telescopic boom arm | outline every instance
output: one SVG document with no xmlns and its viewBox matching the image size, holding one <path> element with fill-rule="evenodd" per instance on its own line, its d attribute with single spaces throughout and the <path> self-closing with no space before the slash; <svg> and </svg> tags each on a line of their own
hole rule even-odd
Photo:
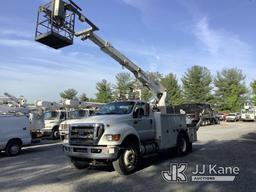
<svg viewBox="0 0 256 192">
<path fill-rule="evenodd" d="M 149 76 L 144 71 L 128 58 L 115 48 L 111 44 L 95 34 L 95 31 L 99 30 L 97 26 L 93 23 L 81 13 L 81 8 L 76 5 L 73 1 L 69 0 L 69 2 L 62 0 L 52 0 L 52 7 L 48 3 L 44 6 L 40 6 L 38 15 L 36 36 L 36 40 L 44 44 L 56 49 L 73 44 L 73 36 L 80 37 L 83 41 L 88 39 L 97 45 L 100 49 L 111 57 L 119 63 L 124 67 L 134 74 L 134 75 L 142 84 L 150 89 L 154 94 L 156 101 L 157 107 L 165 107 L 166 105 L 165 101 L 166 97 L 166 91 L 164 87 Z M 89 25 L 90 27 L 87 29 L 79 32 L 75 32 L 74 28 L 75 18 L 69 16 L 72 15 L 77 15 L 80 21 Z M 43 27 L 47 31 L 43 33 L 39 30 Z M 40 20 L 40 13 L 43 13 L 43 19 Z M 166 110 L 160 109 L 164 112 Z M 53 10 L 50 8 L 53 7 Z"/>
<path fill-rule="evenodd" d="M 160 84 L 159 84 L 154 80 L 149 77 L 144 71 L 128 58 L 111 45 L 110 43 L 104 40 L 94 33 L 92 29 L 88 29 L 90 30 L 87 30 L 75 33 L 76 36 L 81 38 L 81 40 L 85 40 L 88 39 L 95 43 L 100 49 L 111 57 L 127 69 L 134 74 L 134 75 L 144 86 L 148 87 L 151 91 L 155 93 L 158 104 L 161 106 L 165 106 L 165 103 L 161 103 L 161 105 L 160 105 L 161 99 L 161 97 L 164 97 L 164 93 L 165 91 L 164 87 Z"/>
</svg>

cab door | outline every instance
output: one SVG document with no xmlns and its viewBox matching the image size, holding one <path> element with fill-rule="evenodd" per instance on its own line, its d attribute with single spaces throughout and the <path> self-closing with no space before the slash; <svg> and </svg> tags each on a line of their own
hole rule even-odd
<svg viewBox="0 0 256 192">
<path fill-rule="evenodd" d="M 154 118 L 150 117 L 149 105 L 148 103 L 140 102 L 136 104 L 135 109 L 133 115 L 133 125 L 134 127 L 137 131 L 140 137 L 140 140 L 143 141 L 153 140 L 155 137 L 155 131 L 153 119 Z"/>
</svg>

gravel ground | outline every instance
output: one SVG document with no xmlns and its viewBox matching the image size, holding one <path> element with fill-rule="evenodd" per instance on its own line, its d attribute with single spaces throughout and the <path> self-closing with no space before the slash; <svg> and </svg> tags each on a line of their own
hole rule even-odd
<svg viewBox="0 0 256 192">
<path fill-rule="evenodd" d="M 7 157 L 0 153 L 0 191 L 19 191 L 30 192 L 34 191 L 41 192 L 46 192 L 87 191 L 91 191 L 95 192 L 100 191 L 162 191 L 233 191 L 256 191 L 256 123 L 250 122 L 239 122 L 235 123 L 222 123 L 219 125 L 201 127 L 198 133 L 198 141 L 193 146 L 193 152 L 184 157 L 171 157 L 164 153 L 154 157 L 148 158 L 143 160 L 143 164 L 139 171 L 129 176 L 120 176 L 110 168 L 106 167 L 94 167 L 84 170 L 77 170 L 71 167 L 61 149 L 61 144 L 48 140 L 44 140 L 41 145 L 28 147 L 23 150 L 22 154 L 16 157 Z M 216 164 L 219 166 L 239 166 L 240 172 L 233 182 L 192 182 L 191 179 L 186 183 L 168 182 L 164 181 L 161 176 L 161 172 L 169 170 L 169 163 L 188 163 L 188 168 L 186 171 L 189 177 L 197 164 L 202 165 Z"/>
</svg>

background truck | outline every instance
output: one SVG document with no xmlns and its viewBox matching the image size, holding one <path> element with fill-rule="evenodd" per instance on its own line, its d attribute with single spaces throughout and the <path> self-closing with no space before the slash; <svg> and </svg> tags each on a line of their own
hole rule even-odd
<svg viewBox="0 0 256 192">
<path fill-rule="evenodd" d="M 8 93 L 4 93 L 5 97 L 1 97 L 0 100 L 0 114 L 12 114 L 10 115 L 17 114 L 21 114 L 25 115 L 29 117 L 29 130 L 30 130 L 33 141 L 34 142 L 39 142 L 41 137 L 42 137 L 41 131 L 44 126 L 44 121 L 43 112 L 40 107 L 39 109 L 37 106 L 27 104 L 26 99 L 23 97 L 17 98 L 14 96 Z"/>
<path fill-rule="evenodd" d="M 46 45 L 56 49 L 64 47 L 73 44 L 73 40 L 74 36 L 79 37 L 83 40 L 89 39 L 99 47 L 103 51 L 135 75 L 140 82 L 154 93 L 154 100 L 149 103 L 138 100 L 131 100 L 114 102 L 104 105 L 97 111 L 95 115 L 81 120 L 74 121 L 66 125 L 69 129 L 69 133 L 63 142 L 63 149 L 75 167 L 79 169 L 87 167 L 90 164 L 96 164 L 97 162 L 112 163 L 116 171 L 122 174 L 130 174 L 136 170 L 140 158 L 146 155 L 155 154 L 162 150 L 167 150 L 174 147 L 179 155 L 184 155 L 191 151 L 193 142 L 197 140 L 197 130 L 201 122 L 193 126 L 187 126 L 186 121 L 186 116 L 183 114 L 168 114 L 165 100 L 167 95 L 166 89 L 160 84 L 150 77 L 139 67 L 116 49 L 108 42 L 104 40 L 94 33 L 99 28 L 81 13 L 81 9 L 73 1 L 53 0 L 54 1 L 39 7 L 35 40 Z M 79 32 L 76 32 L 74 27 L 76 14 L 82 23 L 89 25 L 89 28 Z"/>
<path fill-rule="evenodd" d="M 245 102 L 243 109 L 241 111 L 241 120 L 244 121 L 255 121 L 256 117 L 256 109 L 255 105 L 254 107 L 252 103 L 248 102 L 246 104 Z"/>
<path fill-rule="evenodd" d="M 55 102 L 43 101 L 37 101 L 36 104 L 37 107 L 42 109 L 44 114 L 44 126 L 41 131 L 44 137 L 45 136 L 50 136 L 54 139 L 58 139 L 59 137 L 59 126 L 62 121 L 66 120 L 66 112 L 67 111 L 59 109 L 62 107 L 59 103 Z"/>
<path fill-rule="evenodd" d="M 63 126 L 61 126 L 61 123 L 67 120 L 78 119 L 86 118 L 87 117 L 92 114 L 95 108 L 101 106 L 102 104 L 103 103 L 89 102 L 82 102 L 76 99 L 72 100 L 65 100 L 61 103 L 52 102 L 44 101 L 39 101 L 37 102 L 37 106 L 39 106 L 43 108 L 45 112 L 44 111 L 44 116 L 45 126 L 42 130 L 44 136 L 49 136 L 53 138 L 54 139 L 58 139 L 64 135 L 65 135 L 67 131 L 65 130 Z"/>
<path fill-rule="evenodd" d="M 65 137 L 68 133 L 68 129 L 67 124 L 74 122 L 79 119 L 83 119 L 88 117 L 92 115 L 98 107 L 102 106 L 103 104 L 104 103 L 91 102 L 87 102 L 81 101 L 74 99 L 76 100 L 65 100 L 64 103 L 65 107 L 70 109 L 69 110 L 68 117 L 66 121 L 62 122 L 59 127 L 61 140 L 64 140 Z"/>
<path fill-rule="evenodd" d="M 12 114 L 0 114 L 0 151 L 5 151 L 5 152 L 8 156 L 12 156 L 17 155 L 20 153 L 22 146 L 30 145 L 32 141 L 31 133 L 29 127 L 29 119 L 26 115 Z"/>
<path fill-rule="evenodd" d="M 186 114 L 188 122 L 189 121 L 191 121 L 191 124 L 195 125 L 199 122 L 200 118 L 202 118 L 201 126 L 202 125 L 207 125 L 218 124 L 219 122 L 219 120 L 216 114 L 209 104 L 200 103 L 197 103 L 193 104 L 184 104 L 178 105 L 168 108 L 171 114 L 172 110 L 175 113 L 179 113 L 182 111 Z M 205 113 L 202 114 L 202 112 L 203 112 Z M 201 114 L 203 115 L 201 117 Z"/>
</svg>

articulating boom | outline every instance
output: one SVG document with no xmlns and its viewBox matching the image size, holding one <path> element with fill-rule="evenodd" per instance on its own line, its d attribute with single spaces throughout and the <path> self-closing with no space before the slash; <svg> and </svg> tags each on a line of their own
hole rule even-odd
<svg viewBox="0 0 256 192">
<path fill-rule="evenodd" d="M 66 2 L 62 0 L 53 0 L 52 5 L 54 5 L 50 7 L 48 3 L 47 6 L 40 6 L 38 15 L 36 36 L 36 40 L 44 44 L 57 49 L 66 46 L 73 44 L 73 36 L 80 37 L 82 41 L 88 39 L 90 40 L 100 47 L 101 50 L 110 56 L 118 62 L 124 67 L 133 73 L 137 79 L 141 81 L 142 84 L 150 89 L 155 95 L 156 103 L 158 107 L 165 107 L 166 92 L 165 88 L 154 80 L 149 77 L 144 71 L 128 58 L 121 53 L 116 49 L 108 42 L 104 40 L 94 33 L 94 31 L 98 30 L 97 26 L 95 25 L 81 13 L 81 9 L 72 1 Z M 79 32 L 75 32 L 74 27 L 75 20 L 72 16 L 71 22 L 69 17 L 71 13 L 78 16 L 80 21 L 86 23 L 90 26 L 88 29 Z M 46 31 L 42 32 L 42 26 L 45 30 L 46 27 Z M 43 18 L 39 16 L 43 14 Z M 166 112 L 162 108 L 161 111 Z M 44 18 L 43 21 L 39 19 Z M 66 13 L 69 12 L 69 14 Z"/>
</svg>

